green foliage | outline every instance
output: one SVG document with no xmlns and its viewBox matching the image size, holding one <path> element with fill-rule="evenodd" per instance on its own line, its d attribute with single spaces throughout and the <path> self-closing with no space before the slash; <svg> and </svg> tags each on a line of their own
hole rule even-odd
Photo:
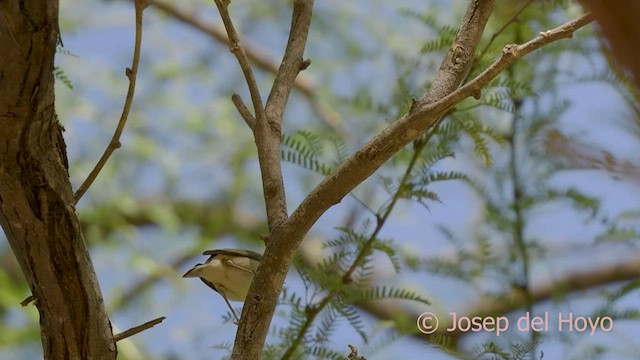
<svg viewBox="0 0 640 360">
<path fill-rule="evenodd" d="M 56 53 L 58 53 L 66 56 L 75 57 L 75 58 L 79 57 L 78 55 L 74 53 L 60 45 L 59 44 L 56 48 Z"/>
<path fill-rule="evenodd" d="M 552 189 L 548 190 L 546 195 L 542 197 L 541 201 L 551 201 L 561 199 L 571 200 L 576 209 L 587 211 L 591 216 L 595 217 L 600 207 L 600 201 L 596 197 L 587 195 L 574 188 L 571 188 L 559 191 Z"/>
<path fill-rule="evenodd" d="M 464 281 L 471 282 L 481 279 L 484 276 L 488 276 L 491 271 L 492 267 L 495 267 L 500 258 L 495 252 L 491 243 L 488 237 L 480 235 L 474 237 L 471 244 L 465 239 L 457 237 L 450 229 L 440 226 L 439 229 L 446 240 L 448 240 L 455 252 L 455 256 L 447 258 L 431 258 L 416 261 L 415 266 L 434 273 Z"/>
<path fill-rule="evenodd" d="M 340 353 L 323 347 L 312 347 L 309 351 L 304 354 L 312 357 L 316 359 L 326 359 L 343 360 L 348 359 Z"/>
<path fill-rule="evenodd" d="M 300 131 L 292 135 L 283 134 L 282 139 L 283 148 L 281 154 L 282 160 L 293 163 L 303 168 L 323 175 L 327 175 L 333 171 L 338 164 L 348 157 L 348 148 L 345 142 L 340 138 L 334 135 L 326 136 L 308 131 Z M 333 150 L 334 159 L 333 164 L 329 165 L 326 161 L 328 150 Z"/>
<path fill-rule="evenodd" d="M 367 301 L 374 300 L 389 299 L 393 298 L 414 301 L 422 303 L 426 305 L 432 304 L 426 299 L 417 293 L 410 290 L 384 286 L 376 286 L 363 289 L 358 289 L 354 291 L 347 291 L 346 295 L 349 301 L 358 301 L 362 300 Z"/>
<path fill-rule="evenodd" d="M 19 305 L 29 293 L 27 286 L 22 280 L 18 281 L 14 278 L 10 272 L 0 268 L 0 282 L 2 285 L 2 291 L 0 291 L 0 317 L 14 317 L 12 321 L 4 321 L 0 322 L 0 348 L 9 348 L 13 347 L 18 343 L 22 343 L 26 345 L 32 346 L 38 343 L 40 334 L 37 328 L 29 326 L 29 321 L 37 321 L 37 311 L 32 302 L 26 308 Z M 15 310 L 20 309 L 20 314 Z"/>
<path fill-rule="evenodd" d="M 424 55 L 427 53 L 441 51 L 448 49 L 453 42 L 458 31 L 458 29 L 447 24 L 442 24 L 434 14 L 423 14 L 410 10 L 404 10 L 402 13 L 409 18 L 414 18 L 421 22 L 428 29 L 434 32 L 435 39 L 423 43 L 420 48 L 420 54 Z"/>
<path fill-rule="evenodd" d="M 486 360 L 490 359 L 494 360 L 524 360 L 531 359 L 531 354 L 536 348 L 535 342 L 519 343 L 515 343 L 511 344 L 509 350 L 506 350 L 499 345 L 493 342 L 488 342 L 481 345 L 480 349 L 476 350 L 476 355 L 472 358 L 475 360 Z M 543 359 L 545 354 L 541 351 L 540 354 L 539 359 Z"/>
<path fill-rule="evenodd" d="M 640 239 L 640 231 L 632 225 L 640 219 L 640 210 L 633 210 L 631 211 L 623 211 L 614 219 L 606 221 L 607 225 L 606 231 L 601 234 L 596 240 L 597 243 L 612 242 L 618 242 L 632 244 L 637 243 L 638 239 Z"/>
<path fill-rule="evenodd" d="M 640 310 L 636 308 L 626 306 L 623 308 L 617 304 L 640 293 L 640 280 L 632 280 L 616 289 L 604 291 L 604 297 L 606 301 L 603 305 L 593 311 L 591 317 L 609 317 L 619 324 L 619 320 L 640 320 Z"/>
<path fill-rule="evenodd" d="M 54 66 L 53 74 L 55 79 L 61 81 L 68 89 L 73 90 L 73 85 L 70 79 L 64 71 L 58 66 Z M 79 57 L 59 44 L 56 48 L 56 52 L 63 55 L 73 57 Z"/>
<path fill-rule="evenodd" d="M 360 336 L 365 343 L 368 342 L 367 328 L 362 319 L 362 315 L 360 311 L 355 308 L 349 301 L 341 296 L 338 296 L 331 302 L 330 307 L 335 307 L 335 309 L 342 317 L 346 319 L 349 324 Z"/>
<path fill-rule="evenodd" d="M 338 319 L 345 319 L 364 341 L 370 340 L 359 313 L 353 306 L 357 302 L 396 298 L 429 305 L 429 301 L 415 291 L 392 286 L 371 284 L 373 271 L 373 251 L 379 251 L 387 255 L 397 272 L 401 270 L 402 262 L 396 252 L 394 239 L 379 239 L 377 234 L 397 199 L 408 199 L 428 207 L 428 201 L 443 202 L 432 188 L 434 184 L 451 180 L 471 181 L 463 172 L 438 170 L 438 162 L 452 157 L 458 148 L 461 137 L 468 136 L 475 145 L 475 152 L 489 167 L 492 163 L 489 139 L 503 146 L 505 140 L 501 135 L 472 112 L 472 108 L 458 110 L 436 127 L 430 129 L 410 148 L 404 149 L 394 157 L 393 167 L 407 167 L 405 175 L 395 178 L 391 176 L 381 176 L 382 184 L 390 198 L 376 211 L 370 210 L 377 220 L 377 228 L 371 234 L 366 223 L 360 232 L 349 228 L 338 228 L 339 236 L 323 242 L 322 248 L 332 252 L 315 265 L 307 264 L 301 256 L 296 256 L 294 263 L 306 290 L 306 298 L 303 303 L 299 297 L 290 297 L 285 303 L 292 307 L 289 313 L 289 326 L 279 332 L 284 347 L 295 348 L 298 355 L 314 355 L 310 349 L 325 349 L 326 354 L 336 354 L 335 349 L 327 348 L 327 340 L 335 330 L 335 324 Z M 283 135 L 283 159 L 314 172 L 327 176 L 346 156 L 346 146 L 337 138 L 309 132 L 299 132 L 293 135 Z M 411 79 L 411 72 L 401 72 L 388 103 L 375 102 L 367 91 L 359 92 L 349 103 L 350 107 L 392 116 L 396 116 L 409 109 L 410 104 L 407 100 L 415 90 L 417 84 Z M 507 101 L 514 97 L 529 93 L 531 89 L 521 82 L 503 80 L 492 85 L 494 90 L 486 93 L 479 104 L 504 109 Z M 454 29 L 445 25 L 434 27 L 439 38 L 424 45 L 423 51 L 436 51 L 451 43 L 455 33 Z M 488 245 L 482 242 L 482 256 L 468 252 L 469 261 L 490 261 Z M 327 156 L 328 149 L 333 149 L 333 156 Z M 427 17 L 422 20 L 429 24 L 432 20 Z"/>
<path fill-rule="evenodd" d="M 54 66 L 54 70 L 53 72 L 55 79 L 60 80 L 68 89 L 73 90 L 73 85 L 71 81 L 64 71 L 65 70 L 63 70 L 56 66 Z"/>
<path fill-rule="evenodd" d="M 533 221 L 546 215 L 543 209 L 550 204 L 569 202 L 571 210 L 589 221 L 597 220 L 609 226 L 600 241 L 617 240 L 629 241 L 638 238 L 635 225 L 623 227 L 624 220 L 610 221 L 603 216 L 599 198 L 573 186 L 562 188 L 552 184 L 552 179 L 567 173 L 569 168 L 553 158 L 545 146 L 544 139 L 547 133 L 569 109 L 570 103 L 558 94 L 558 87 L 566 86 L 566 82 L 603 81 L 628 90 L 625 79 L 612 72 L 573 76 L 546 65 L 570 52 L 588 54 L 589 42 L 582 39 L 562 48 L 554 48 L 544 55 L 546 60 L 527 59 L 517 64 L 483 90 L 478 100 L 467 100 L 457 106 L 453 113 L 423 138 L 430 144 L 424 151 L 431 151 L 428 156 L 422 156 L 421 178 L 428 181 L 408 181 L 402 197 L 420 202 L 425 200 L 440 201 L 438 194 L 425 188 L 438 162 L 454 155 L 458 158 L 468 150 L 459 145 L 465 137 L 471 140 L 473 153 L 483 161 L 485 167 L 473 174 L 461 174 L 442 176 L 442 180 L 461 179 L 473 189 L 481 200 L 484 211 L 472 226 L 471 234 L 450 228 L 440 227 L 443 238 L 449 241 L 454 252 L 449 256 L 410 260 L 414 269 L 422 269 L 463 281 L 474 288 L 481 283 L 492 282 L 495 295 L 509 294 L 513 287 L 529 283 L 531 264 L 543 261 L 549 250 L 544 242 L 531 234 L 530 225 Z M 519 344 L 507 348 L 501 338 L 482 344 L 472 359 L 508 359 L 543 358 L 543 354 L 537 346 L 539 338 L 515 334 L 525 339 Z M 504 43 L 522 43 L 522 36 L 529 29 L 501 33 L 495 44 L 484 44 L 488 47 L 476 61 L 476 68 L 470 72 L 472 77 L 494 59 L 496 54 Z M 637 308 L 616 310 L 615 306 L 623 296 L 638 290 L 637 281 L 622 286 L 609 296 L 608 306 L 594 312 L 632 320 L 637 319 Z M 545 26 L 538 12 L 551 5 L 546 3 L 538 9 L 527 9 L 513 27 L 536 23 L 535 27 Z M 393 195 L 401 186 L 388 175 L 384 180 L 388 193 Z M 412 149 L 405 149 L 398 157 L 398 164 L 407 164 Z M 506 150 L 496 160 L 491 151 L 493 141 Z M 492 117 L 510 120 L 508 126 L 497 126 Z M 428 51 L 438 50 L 442 44 L 430 41 L 426 46 Z M 627 90 L 622 90 L 626 100 L 632 98 Z M 562 85 L 556 82 L 559 76 L 564 76 Z M 425 24 L 434 21 L 425 15 Z"/>
<path fill-rule="evenodd" d="M 331 357 L 341 354 L 340 350 L 330 348 L 330 339 L 337 329 L 337 323 L 344 319 L 366 344 L 370 339 L 371 331 L 364 321 L 361 312 L 353 305 L 359 302 L 387 299 L 401 299 L 424 304 L 429 304 L 428 300 L 413 290 L 383 285 L 373 285 L 373 255 L 376 250 L 386 254 L 399 272 L 400 263 L 391 241 L 387 239 L 379 239 L 374 235 L 367 235 L 368 226 L 364 225 L 362 231 L 357 231 L 350 228 L 339 228 L 339 236 L 324 242 L 322 248 L 332 252 L 316 264 L 308 264 L 300 254 L 294 258 L 294 264 L 304 284 L 306 295 L 304 299 L 285 290 L 280 299 L 290 309 L 287 314 L 288 326 L 275 331 L 282 342 L 282 347 L 292 353 L 308 356 L 322 355 Z"/>
</svg>

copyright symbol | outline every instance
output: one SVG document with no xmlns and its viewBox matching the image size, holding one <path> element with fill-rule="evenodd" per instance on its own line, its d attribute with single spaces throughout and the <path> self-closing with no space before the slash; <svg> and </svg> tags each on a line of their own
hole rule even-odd
<svg viewBox="0 0 640 360">
<path fill-rule="evenodd" d="M 439 321 L 436 315 L 430 312 L 426 312 L 419 315 L 417 319 L 417 324 L 418 330 L 424 334 L 431 334 L 433 333 L 438 329 Z"/>
</svg>

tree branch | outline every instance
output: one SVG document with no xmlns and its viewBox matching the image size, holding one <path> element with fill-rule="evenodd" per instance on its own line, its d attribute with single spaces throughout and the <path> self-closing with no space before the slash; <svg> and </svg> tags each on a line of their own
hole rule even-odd
<svg viewBox="0 0 640 360">
<path fill-rule="evenodd" d="M 247 56 L 241 44 L 228 12 L 229 0 L 214 0 L 219 11 L 229 38 L 231 42 L 230 49 L 237 59 L 241 67 L 250 91 L 255 113 L 255 121 L 247 119 L 242 106 L 238 106 L 237 96 L 234 101 L 245 121 L 252 128 L 258 152 L 258 157 L 262 179 L 268 224 L 271 231 L 287 219 L 286 201 L 280 156 L 281 126 L 282 116 L 287 99 L 296 76 L 302 67 L 302 54 L 311 17 L 311 5 L 307 9 L 305 2 L 298 1 L 294 2 L 294 11 L 292 27 L 289 43 L 285 52 L 285 56 L 264 109 L 256 81 Z M 305 26 L 300 24 L 307 22 L 305 32 Z M 306 9 L 308 14 L 303 14 Z"/>
<path fill-rule="evenodd" d="M 275 79 L 265 107 L 266 118 L 262 119 L 258 118 L 254 132 L 262 178 L 268 225 L 271 232 L 287 220 L 288 215 L 286 205 L 286 197 L 282 173 L 280 144 L 281 146 L 281 127 L 284 111 L 296 77 L 304 69 L 308 66 L 309 62 L 302 59 L 309 31 L 313 8 L 313 0 L 295 0 L 293 7 L 291 25 L 288 41 L 280 67 Z"/>
<path fill-rule="evenodd" d="M 238 111 L 245 122 L 253 132 L 255 128 L 255 123 L 256 121 L 254 116 L 250 112 L 239 95 L 234 93 L 231 98 Z"/>
<path fill-rule="evenodd" d="M 366 256 L 371 253 L 373 245 L 389 218 L 395 206 L 405 190 L 405 186 L 409 180 L 422 152 L 429 143 L 431 136 L 434 132 L 430 131 L 420 143 L 416 141 L 411 158 L 398 185 L 387 206 L 381 207 L 385 210 L 381 214 L 377 212 L 373 212 L 377 220 L 376 226 L 368 238 L 363 244 L 354 260 L 341 277 L 341 282 L 345 286 L 353 282 L 353 273 L 360 267 Z M 337 296 L 343 292 L 340 290 L 331 290 L 322 299 L 312 306 L 313 311 L 307 311 L 305 319 L 296 336 L 293 338 L 289 347 L 280 360 L 288 360 L 293 355 L 297 348 L 302 342 L 308 330 L 319 313 Z"/>
<path fill-rule="evenodd" d="M 291 27 L 288 41 L 283 58 L 275 79 L 265 107 L 269 121 L 275 121 L 281 123 L 285 108 L 296 78 L 300 72 L 308 67 L 311 61 L 307 60 L 303 60 L 304 49 L 305 49 L 312 16 L 313 4 L 313 0 L 296 0 L 294 4 Z"/>
<path fill-rule="evenodd" d="M 440 118 L 447 108 L 453 106 L 453 101 L 438 112 L 412 111 L 384 130 L 322 181 L 304 200 L 288 220 L 275 229 L 271 227 L 270 240 L 267 244 L 264 258 L 260 265 L 247 297 L 236 338 L 232 359 L 250 359 L 259 358 L 281 288 L 292 260 L 293 255 L 304 236 L 321 215 L 329 208 L 338 202 L 355 187 L 367 178 L 395 153 L 422 134 Z M 465 78 L 471 65 L 474 53 L 493 7 L 493 1 L 475 1 L 471 0 L 454 44 L 447 54 L 429 91 L 420 103 L 426 105 L 435 102 L 458 87 Z M 283 65 L 295 70 L 295 67 L 283 61 Z M 294 18 L 292 28 L 297 25 Z M 293 60 L 302 61 L 302 57 Z M 419 106 L 412 110 L 419 110 Z"/>
<path fill-rule="evenodd" d="M 167 317 L 162 316 L 129 329 L 122 332 L 118 334 L 114 335 L 114 341 L 117 342 L 137 334 L 154 326 L 162 322 Z"/>
<path fill-rule="evenodd" d="M 113 136 L 110 142 L 102 156 L 87 178 L 76 191 L 74 194 L 75 204 L 79 203 L 78 202 L 95 180 L 113 152 L 121 146 L 120 138 L 126 124 L 133 101 L 140 57 L 141 42 L 142 36 L 142 29 L 143 11 L 148 5 L 148 0 L 134 0 L 136 25 L 135 26 L 135 39 L 134 50 L 131 68 L 127 68 L 125 72 L 129 80 L 129 84 L 124 106 L 121 116 Z"/>
<path fill-rule="evenodd" d="M 418 107 L 417 116 L 418 118 L 426 116 L 431 112 L 441 112 L 447 109 L 468 97 L 476 95 L 480 92 L 482 88 L 518 59 L 544 46 L 561 39 L 572 38 L 574 32 L 593 21 L 593 17 L 588 13 L 578 18 L 562 25 L 554 29 L 542 33 L 537 37 L 522 45 L 512 44 L 507 45 L 503 48 L 501 57 L 475 78 L 467 84 L 443 98 L 436 103 L 431 105 L 423 103 Z"/>
<path fill-rule="evenodd" d="M 324 123 L 343 137 L 348 139 L 348 134 L 342 125 L 342 121 L 340 115 L 329 105 L 319 99 L 317 92 L 315 88 L 313 79 L 302 73 L 295 78 L 293 85 L 309 102 L 314 112 Z M 225 44 L 230 45 L 230 41 L 227 35 L 223 31 L 200 20 L 196 15 L 183 10 L 173 5 L 160 0 L 152 0 L 151 4 L 163 12 L 188 25 L 202 32 L 218 42 Z M 243 48 L 249 60 L 259 68 L 273 74 L 277 74 L 279 70 L 279 66 L 277 62 L 270 58 L 262 51 L 254 45 L 243 43 Z"/>
<path fill-rule="evenodd" d="M 303 58 L 313 12 L 313 0 L 295 0 L 293 7 L 291 25 L 288 41 L 280 68 L 273 85 L 265 108 L 266 118 L 256 117 L 256 125 L 254 131 L 262 179 L 270 235 L 267 242 L 267 248 L 276 249 L 281 246 L 277 243 L 289 242 L 288 238 L 277 236 L 273 237 L 287 220 L 286 198 L 282 173 L 280 148 L 281 142 L 281 124 L 286 105 L 297 75 L 309 65 Z M 268 274 L 275 266 L 282 279 L 274 283 L 263 283 L 267 288 L 250 294 L 261 294 L 267 289 L 271 293 L 267 295 L 270 310 L 261 319 L 258 307 L 253 307 L 248 318 L 242 315 L 232 354 L 232 359 L 256 359 L 260 357 L 275 306 L 286 272 L 290 265 L 292 253 L 300 242 L 301 238 L 295 240 L 289 254 L 271 253 L 271 263 L 262 269 Z M 259 295 L 248 295 L 259 301 Z M 273 276 L 265 275 L 261 278 L 274 278 Z M 246 302 L 243 314 L 247 311 Z"/>
<path fill-rule="evenodd" d="M 262 101 L 255 76 L 250 66 L 248 57 L 241 43 L 228 11 L 229 0 L 214 0 L 223 21 L 230 43 L 229 49 L 237 59 L 243 73 L 249 89 L 256 118 L 260 121 L 264 118 L 264 110 Z"/>
<path fill-rule="evenodd" d="M 460 101 L 477 93 L 505 69 L 519 58 L 545 45 L 563 38 L 570 38 L 574 32 L 592 21 L 590 15 L 584 15 L 522 45 L 507 45 L 503 50 L 501 57 L 474 79 L 464 86 L 435 102 L 430 102 L 430 96 L 426 97 L 411 111 L 389 126 L 343 163 L 331 174 L 324 179 L 305 199 L 283 227 L 281 234 L 291 241 L 300 239 L 320 216 L 330 207 L 337 203 L 352 189 L 369 176 L 394 154 L 433 125 L 440 115 Z M 294 248 L 288 246 L 279 253 L 293 253 Z M 435 94 L 443 90 L 439 87 L 427 94 Z"/>
<path fill-rule="evenodd" d="M 456 88 L 464 79 L 472 61 L 474 52 L 492 8 L 493 1 L 470 1 L 460 32 L 442 64 L 434 82 L 426 96 L 411 110 L 376 136 L 329 175 L 308 195 L 285 223 L 273 231 L 262 261 L 245 303 L 243 315 L 236 338 L 233 359 L 259 357 L 279 294 L 294 253 L 305 234 L 324 212 L 337 203 L 354 188 L 371 175 L 394 154 L 434 125 L 443 113 L 460 101 L 477 93 L 502 71 L 519 58 L 545 45 L 562 38 L 569 38 L 578 29 L 591 21 L 591 17 L 587 15 L 547 32 L 525 44 L 507 46 L 498 60 L 470 83 L 451 93 L 446 89 Z"/>
<path fill-rule="evenodd" d="M 547 131 L 544 135 L 544 144 L 546 149 L 550 152 L 558 156 L 570 166 L 585 169 L 598 169 L 606 171 L 617 177 L 621 177 L 631 181 L 637 184 L 640 183 L 640 162 L 622 158 L 617 158 L 604 149 L 589 142 L 583 142 L 564 135 L 559 129 L 555 128 Z"/>
</svg>

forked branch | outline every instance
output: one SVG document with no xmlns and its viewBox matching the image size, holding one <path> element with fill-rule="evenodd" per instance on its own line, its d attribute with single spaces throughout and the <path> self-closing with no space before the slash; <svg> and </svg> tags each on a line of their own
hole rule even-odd
<svg viewBox="0 0 640 360">
<path fill-rule="evenodd" d="M 334 108 L 320 98 L 312 78 L 303 74 L 299 74 L 295 79 L 294 86 L 309 102 L 316 115 L 328 126 L 339 134 L 344 138 L 348 138 L 349 136 L 347 131 L 342 124 L 341 116 L 336 112 Z M 230 45 L 230 40 L 227 34 L 222 30 L 215 26 L 209 24 L 201 19 L 194 13 L 184 10 L 180 7 L 162 0 L 151 0 L 151 5 L 189 26 L 205 34 L 216 41 L 225 44 Z M 261 50 L 258 46 L 246 44 L 248 42 L 243 42 L 242 47 L 250 61 L 259 69 L 269 72 L 275 75 L 279 70 L 279 65 L 274 59 L 270 58 L 266 52 Z M 236 102 L 233 103 L 237 106 Z"/>
<path fill-rule="evenodd" d="M 571 37 L 575 31 L 592 21 L 591 15 L 586 15 L 552 30 L 547 31 L 525 44 L 505 46 L 501 55 L 492 65 L 470 82 L 454 91 L 468 70 L 464 68 L 473 60 L 473 53 L 480 38 L 474 35 L 481 34 L 492 7 L 492 1 L 470 0 L 468 8 L 460 32 L 441 67 L 436 79 L 441 80 L 442 84 L 434 84 L 428 95 L 407 113 L 389 126 L 343 163 L 320 183 L 303 201 L 298 208 L 283 224 L 272 231 L 264 256 L 246 301 L 233 352 L 232 359 L 259 358 L 282 285 L 294 253 L 305 234 L 324 212 L 338 202 L 358 185 L 370 176 L 388 159 L 435 124 L 443 113 L 465 98 L 478 94 L 482 88 L 518 59 L 535 50 L 560 39 Z"/>
</svg>

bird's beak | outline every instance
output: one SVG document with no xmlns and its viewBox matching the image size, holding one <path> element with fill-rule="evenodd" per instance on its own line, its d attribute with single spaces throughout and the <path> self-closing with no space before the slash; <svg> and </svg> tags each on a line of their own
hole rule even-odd
<svg viewBox="0 0 640 360">
<path fill-rule="evenodd" d="M 203 264 L 198 264 L 196 265 L 185 273 L 182 277 L 185 278 L 189 278 L 198 277 L 197 271 L 198 267 L 202 265 Z"/>
</svg>

